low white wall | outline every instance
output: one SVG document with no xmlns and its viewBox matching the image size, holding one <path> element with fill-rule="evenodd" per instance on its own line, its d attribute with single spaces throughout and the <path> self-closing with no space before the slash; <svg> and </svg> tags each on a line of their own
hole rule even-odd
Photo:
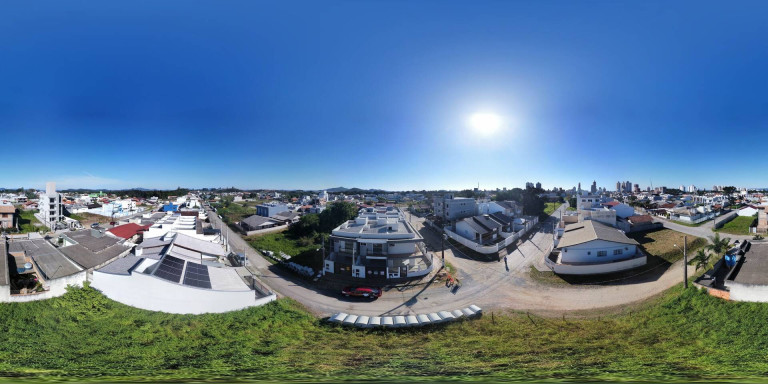
<svg viewBox="0 0 768 384">
<path fill-rule="evenodd" d="M 288 228 L 290 226 L 286 225 L 281 225 L 279 226 L 273 227 L 259 230 L 249 231 L 245 232 L 245 235 L 248 236 L 263 234 L 273 233 L 282 231 Z"/>
<path fill-rule="evenodd" d="M 83 284 L 86 280 L 87 272 L 84 270 L 75 274 L 61 278 L 53 280 L 48 283 L 49 290 L 39 293 L 23 295 L 10 295 L 10 287 L 7 291 L 7 296 L 4 289 L 0 296 L 0 301 L 11 302 L 26 302 L 49 299 L 64 295 L 68 286 L 82 287 Z"/>
<path fill-rule="evenodd" d="M 167 282 L 155 277 L 136 272 L 129 276 L 109 274 L 95 271 L 93 277 L 92 287 L 99 290 L 105 295 L 111 299 L 137 308 L 168 313 L 185 314 L 220 313 L 238 310 L 253 306 L 263 305 L 276 299 L 275 294 L 257 299 L 254 290 L 234 291 L 217 291 L 205 289 L 200 289 Z"/>
<path fill-rule="evenodd" d="M 616 262 L 597 264 L 558 264 L 551 262 L 548 257 L 545 260 L 548 266 L 557 274 L 570 275 L 584 275 L 603 274 L 617 272 L 626 270 L 642 266 L 647 263 L 647 257 L 644 255 L 640 257 Z"/>
<path fill-rule="evenodd" d="M 732 282 L 725 282 L 730 291 L 730 300 L 736 301 L 755 302 L 768 302 L 768 285 L 759 285 L 747 284 Z"/>
</svg>

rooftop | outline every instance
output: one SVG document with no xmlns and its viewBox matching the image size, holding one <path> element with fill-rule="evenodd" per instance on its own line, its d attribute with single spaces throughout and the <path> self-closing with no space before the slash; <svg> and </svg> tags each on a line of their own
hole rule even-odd
<svg viewBox="0 0 768 384">
<path fill-rule="evenodd" d="M 152 225 L 143 226 L 135 223 L 130 223 L 122 225 L 107 230 L 114 235 L 121 238 L 125 239 L 129 239 L 138 234 L 139 232 L 144 231 Z"/>
<path fill-rule="evenodd" d="M 127 256 L 125 257 L 119 258 L 97 270 L 100 272 L 121 275 L 130 275 L 130 272 L 145 258 L 133 256 Z"/>
<path fill-rule="evenodd" d="M 45 279 L 54 279 L 71 275 L 81 271 L 79 267 L 65 256 L 57 249 L 47 241 L 43 239 L 38 239 L 34 240 L 17 240 L 10 242 L 8 251 L 11 253 L 24 253 L 26 257 L 30 257 L 37 266 L 38 270 L 43 274 Z"/>
<path fill-rule="evenodd" d="M 761 285 L 768 285 L 768 244 L 759 244 L 753 242 L 744 256 L 744 260 L 735 276 L 731 276 L 736 283 Z"/>
<path fill-rule="evenodd" d="M 129 251 L 129 247 L 123 245 L 120 240 L 104 235 L 97 231 L 93 230 L 82 230 L 68 233 L 64 235 L 78 243 L 60 248 L 59 251 L 84 268 L 93 268 L 103 264 Z"/>
<path fill-rule="evenodd" d="M 566 225 L 563 235 L 557 247 L 562 248 L 577 245 L 596 240 L 602 240 L 612 242 L 637 245 L 636 241 L 627 237 L 624 233 L 617 229 L 592 220 L 585 220 L 584 222 Z"/>
</svg>

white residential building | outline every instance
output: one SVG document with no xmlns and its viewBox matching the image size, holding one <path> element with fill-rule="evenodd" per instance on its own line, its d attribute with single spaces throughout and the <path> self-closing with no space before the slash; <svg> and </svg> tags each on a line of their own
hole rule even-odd
<svg viewBox="0 0 768 384">
<path fill-rule="evenodd" d="M 407 221 L 400 210 L 390 206 L 384 211 L 368 208 L 361 210 L 358 218 L 346 222 L 333 230 L 330 239 L 331 250 L 324 261 L 323 274 L 335 274 L 360 278 L 386 279 L 399 278 L 414 278 L 426 275 L 433 269 L 433 255 L 427 252 L 422 237 Z"/>
<path fill-rule="evenodd" d="M 45 194 L 41 195 L 38 204 L 39 213 L 38 214 L 38 219 L 45 225 L 54 230 L 57 222 L 61 221 L 63 217 L 62 195 L 56 191 L 56 186 L 55 182 L 46 182 L 46 190 Z"/>
<path fill-rule="evenodd" d="M 448 222 L 450 222 L 473 216 L 477 214 L 477 204 L 474 198 L 467 198 L 455 197 L 451 192 L 441 197 L 435 197 L 433 205 L 435 214 L 435 216 L 439 217 Z"/>
<path fill-rule="evenodd" d="M 556 273 L 570 275 L 584 275 L 610 273 L 638 267 L 646 264 L 647 258 L 637 247 L 638 243 L 634 240 L 627 237 L 622 231 L 594 221 L 585 221 L 581 223 L 566 225 L 562 238 L 557 241 L 555 250 L 545 260 L 546 264 Z"/>
</svg>

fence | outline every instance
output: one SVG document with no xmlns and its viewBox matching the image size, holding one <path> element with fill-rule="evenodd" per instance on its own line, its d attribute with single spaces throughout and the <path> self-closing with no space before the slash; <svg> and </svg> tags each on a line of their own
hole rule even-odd
<svg viewBox="0 0 768 384">
<path fill-rule="evenodd" d="M 533 217 L 525 222 L 524 228 L 519 231 L 512 233 L 502 233 L 502 236 L 506 236 L 503 241 L 492 245 L 485 246 L 463 237 L 459 235 L 447 228 L 444 228 L 446 235 L 452 239 L 469 248 L 476 252 L 484 254 L 491 254 L 496 253 L 509 246 L 518 240 L 535 226 L 538 222 L 538 217 Z"/>
</svg>

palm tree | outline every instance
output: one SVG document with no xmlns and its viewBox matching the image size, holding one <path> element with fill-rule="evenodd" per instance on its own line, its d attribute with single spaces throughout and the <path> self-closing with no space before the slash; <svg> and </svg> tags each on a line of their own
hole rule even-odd
<svg viewBox="0 0 768 384">
<path fill-rule="evenodd" d="M 725 238 L 720 238 L 720 234 L 716 232 L 714 236 L 709 236 L 710 244 L 706 246 L 706 249 L 711 251 L 714 253 L 715 257 L 719 257 L 723 254 L 729 249 L 730 245 L 731 239 L 727 237 Z"/>
<path fill-rule="evenodd" d="M 710 260 L 711 260 L 711 254 L 700 248 L 691 260 L 689 260 L 689 265 L 695 265 L 697 271 L 700 269 L 704 269 L 705 271 L 712 267 Z"/>
</svg>

